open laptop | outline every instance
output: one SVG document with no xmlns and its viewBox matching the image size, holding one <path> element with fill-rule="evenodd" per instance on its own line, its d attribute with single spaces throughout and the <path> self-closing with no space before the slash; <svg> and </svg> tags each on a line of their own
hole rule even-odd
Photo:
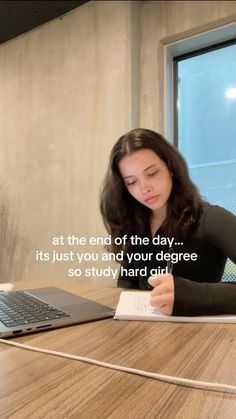
<svg viewBox="0 0 236 419">
<path fill-rule="evenodd" d="M 93 301 L 83 298 L 71 293 L 55 287 L 47 287 L 45 288 L 29 289 L 21 291 L 0 292 L 0 337 L 8 337 L 41 331 L 47 329 L 56 328 L 115 316 L 114 315 L 115 310 L 109 307 Z"/>
</svg>

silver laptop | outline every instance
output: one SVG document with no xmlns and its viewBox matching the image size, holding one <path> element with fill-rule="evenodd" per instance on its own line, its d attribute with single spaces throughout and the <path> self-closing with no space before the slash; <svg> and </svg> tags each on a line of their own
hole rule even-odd
<svg viewBox="0 0 236 419">
<path fill-rule="evenodd" d="M 28 333 L 37 332 L 47 329 L 56 328 L 115 316 L 114 315 L 115 310 L 110 307 L 101 304 L 78 296 L 55 287 L 48 287 L 46 288 L 31 289 L 20 291 L 0 292 L 0 337 L 16 336 Z"/>
</svg>

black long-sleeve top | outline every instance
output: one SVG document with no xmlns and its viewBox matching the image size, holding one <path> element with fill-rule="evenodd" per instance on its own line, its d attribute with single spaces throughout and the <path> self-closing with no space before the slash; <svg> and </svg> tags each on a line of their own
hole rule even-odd
<svg viewBox="0 0 236 419">
<path fill-rule="evenodd" d="M 203 210 L 197 222 L 195 230 L 185 240 L 182 245 L 178 245 L 176 240 L 172 246 L 174 253 L 197 253 L 197 260 L 185 261 L 181 260 L 173 264 L 173 268 L 172 272 L 174 280 L 174 302 L 173 315 L 183 316 L 188 315 L 236 314 L 236 266 L 235 269 L 234 282 L 221 282 L 227 258 L 236 263 L 236 217 L 228 211 L 218 206 L 206 205 Z M 122 263 L 123 267 L 129 269 L 141 269 L 146 267 L 147 271 L 146 277 L 141 275 L 124 277 L 120 274 L 117 284 L 120 287 L 127 288 L 150 289 L 147 280 L 150 275 L 151 269 L 159 267 L 165 269 L 167 262 L 165 261 L 157 262 L 155 258 L 156 253 L 165 252 L 169 252 L 169 245 L 163 246 L 153 245 L 150 239 L 151 244 L 143 246 L 141 251 L 145 253 L 153 253 L 152 261 L 133 261 L 129 263 L 126 259 Z M 160 228 L 157 232 L 155 236 L 165 237 Z"/>
</svg>

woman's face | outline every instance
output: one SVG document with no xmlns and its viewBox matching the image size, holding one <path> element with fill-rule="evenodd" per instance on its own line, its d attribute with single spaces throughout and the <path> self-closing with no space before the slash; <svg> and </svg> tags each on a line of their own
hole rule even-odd
<svg viewBox="0 0 236 419">
<path fill-rule="evenodd" d="M 119 171 L 130 194 L 139 202 L 149 208 L 155 213 L 157 214 L 166 210 L 167 203 L 172 189 L 172 178 L 167 166 L 158 156 L 156 153 L 149 149 L 144 148 L 122 158 L 119 164 Z"/>
</svg>

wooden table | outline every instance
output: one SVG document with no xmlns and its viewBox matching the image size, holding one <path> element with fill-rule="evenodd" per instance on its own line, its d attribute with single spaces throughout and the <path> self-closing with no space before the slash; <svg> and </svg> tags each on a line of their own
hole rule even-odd
<svg viewBox="0 0 236 419">
<path fill-rule="evenodd" d="M 186 388 L 127 373 L 96 366 L 81 362 L 28 351 L 0 344 L 0 418 L 53 418 L 57 419 L 71 418 L 94 419 L 113 418 L 117 419 L 128 418 L 164 418 L 168 419 L 179 418 L 187 419 L 236 418 L 236 395 Z M 186 324 L 131 321 L 116 321 L 111 318 L 94 322 L 17 337 L 12 340 L 35 346 L 92 358 L 106 362 L 168 375 L 180 376 L 186 378 L 236 385 L 236 326 L 231 324 Z M 75 281 L 65 280 L 50 284 L 109 305 L 115 308 L 121 290 L 113 287 L 103 287 L 86 281 Z M 21 281 L 15 288 L 30 288 L 50 285 L 45 281 L 35 282 Z"/>
</svg>

